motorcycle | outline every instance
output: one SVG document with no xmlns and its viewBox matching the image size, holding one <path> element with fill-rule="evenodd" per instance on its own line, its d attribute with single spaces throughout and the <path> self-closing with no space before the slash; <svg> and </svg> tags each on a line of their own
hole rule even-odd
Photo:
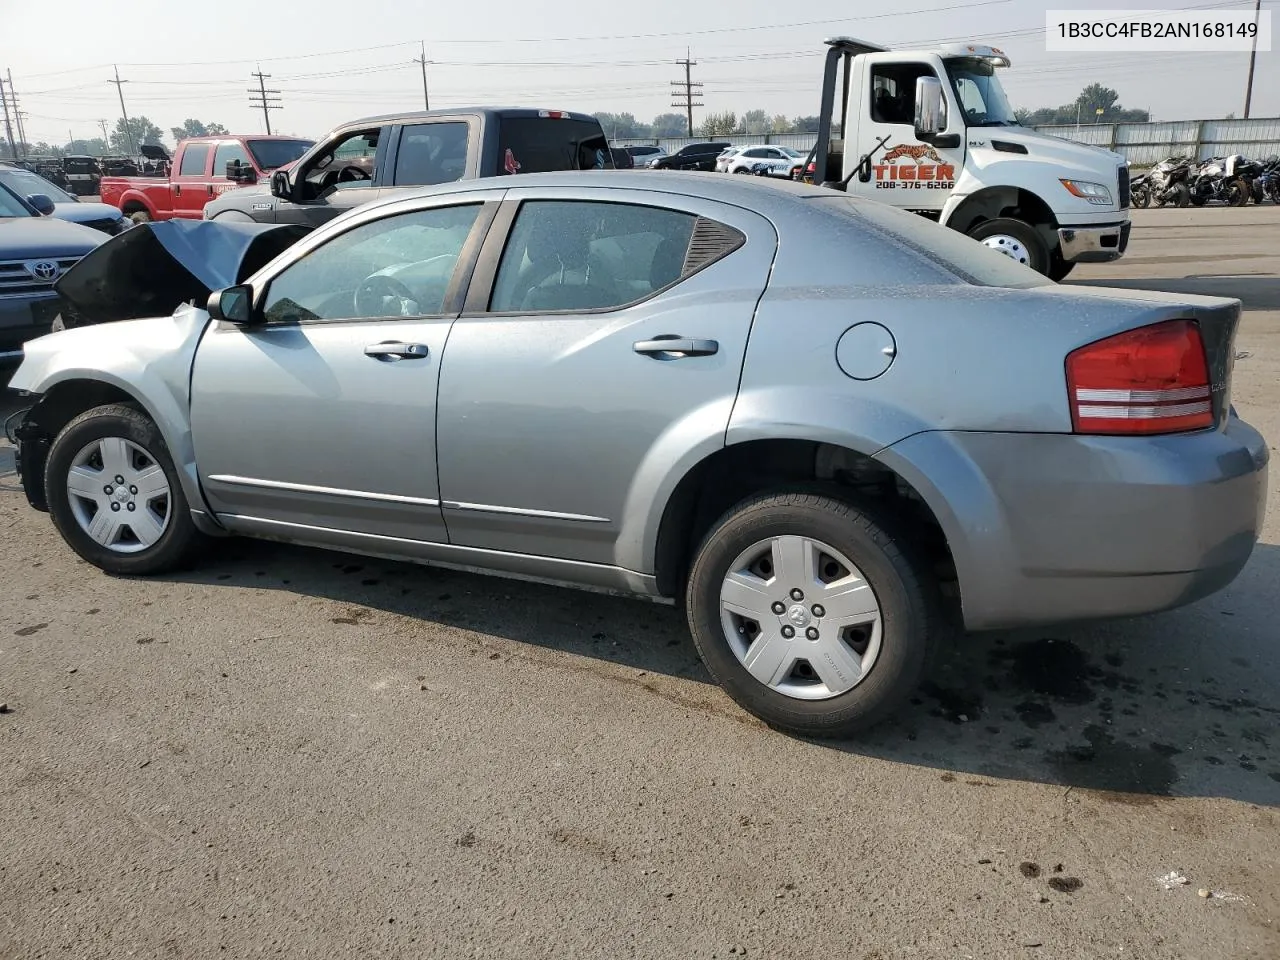
<svg viewBox="0 0 1280 960">
<path fill-rule="evenodd" d="M 1260 169 L 1257 175 L 1252 181 L 1252 194 L 1254 202 L 1258 204 L 1269 198 L 1273 203 L 1280 204 L 1280 157 L 1273 156 L 1260 164 Z"/>
<path fill-rule="evenodd" d="M 1236 169 L 1244 160 L 1242 155 L 1237 154 L 1226 157 L 1216 157 L 1202 162 L 1197 168 L 1190 181 L 1190 201 L 1193 205 L 1202 206 L 1211 201 L 1220 201 L 1232 206 L 1241 206 L 1248 202 L 1251 192 L 1249 185 L 1237 175 Z"/>
<path fill-rule="evenodd" d="M 1135 208 L 1147 208 L 1151 201 L 1151 174 L 1132 175 L 1130 181 L 1130 188 L 1131 206 Z"/>
<path fill-rule="evenodd" d="M 1191 162 L 1189 158 L 1181 157 L 1170 157 L 1160 162 L 1150 171 L 1147 192 L 1150 202 L 1154 202 L 1159 208 L 1171 203 L 1178 207 L 1185 207 L 1191 202 L 1189 183 L 1191 175 Z"/>
</svg>

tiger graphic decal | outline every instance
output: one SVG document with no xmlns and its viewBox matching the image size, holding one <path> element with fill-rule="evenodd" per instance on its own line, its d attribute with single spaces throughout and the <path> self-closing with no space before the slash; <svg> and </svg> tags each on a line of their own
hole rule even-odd
<svg viewBox="0 0 1280 960">
<path fill-rule="evenodd" d="M 949 191 L 955 184 L 955 166 L 945 160 L 932 145 L 921 143 L 901 143 L 887 147 L 882 157 L 872 165 L 876 189 L 935 190 Z"/>
</svg>

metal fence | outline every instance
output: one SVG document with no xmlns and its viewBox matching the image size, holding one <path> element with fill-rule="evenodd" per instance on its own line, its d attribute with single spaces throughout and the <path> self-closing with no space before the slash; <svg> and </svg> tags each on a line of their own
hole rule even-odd
<svg viewBox="0 0 1280 960">
<path fill-rule="evenodd" d="M 1260 159 L 1280 154 L 1280 118 L 1193 120 L 1150 123 L 1128 123 L 1036 126 L 1037 131 L 1062 138 L 1109 149 L 1122 154 L 1135 169 L 1150 166 L 1170 156 L 1190 156 L 1201 159 L 1238 153 Z M 816 133 L 793 134 L 732 135 L 712 137 L 638 138 L 610 139 L 615 146 L 655 144 L 672 153 L 689 143 L 712 141 L 730 142 L 736 145 L 775 144 L 807 152 L 816 142 Z"/>
</svg>

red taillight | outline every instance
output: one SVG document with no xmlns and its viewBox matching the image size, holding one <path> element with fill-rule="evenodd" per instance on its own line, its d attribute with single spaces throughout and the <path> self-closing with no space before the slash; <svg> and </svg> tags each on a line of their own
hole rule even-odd
<svg viewBox="0 0 1280 960">
<path fill-rule="evenodd" d="M 1074 432 L 1096 434 L 1158 434 L 1196 430 L 1213 426 L 1211 393 L 1205 351 L 1198 325 L 1194 321 L 1179 320 L 1163 322 L 1133 330 L 1081 347 L 1067 356 L 1066 372 Z"/>
</svg>

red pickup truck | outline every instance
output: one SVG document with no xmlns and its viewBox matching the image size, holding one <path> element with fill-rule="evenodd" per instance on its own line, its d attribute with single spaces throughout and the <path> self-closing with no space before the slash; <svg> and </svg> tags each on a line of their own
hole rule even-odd
<svg viewBox="0 0 1280 960">
<path fill-rule="evenodd" d="M 313 145 L 313 141 L 289 137 L 267 136 L 213 136 L 184 139 L 177 146 L 169 177 L 103 177 L 99 186 L 100 201 L 114 206 L 138 223 L 174 218 L 202 219 L 204 205 L 226 191 L 270 177 L 273 171 L 288 167 Z"/>
</svg>

